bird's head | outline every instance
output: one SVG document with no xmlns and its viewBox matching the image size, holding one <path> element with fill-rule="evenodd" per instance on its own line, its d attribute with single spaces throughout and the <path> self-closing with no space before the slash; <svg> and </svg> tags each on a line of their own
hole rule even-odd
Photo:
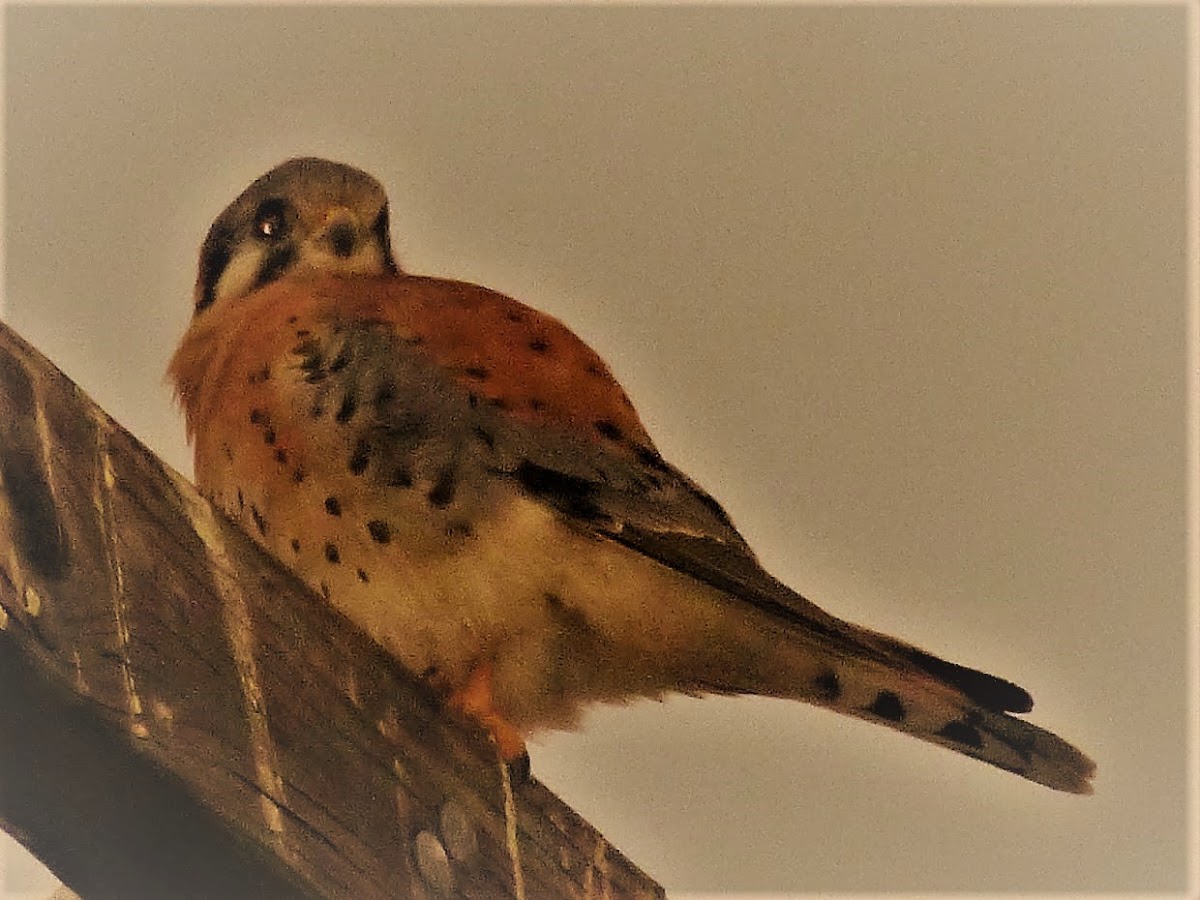
<svg viewBox="0 0 1200 900">
<path fill-rule="evenodd" d="M 250 184 L 214 221 L 202 246 L 194 298 L 197 315 L 218 301 L 244 296 L 288 274 L 312 273 L 374 275 L 397 272 L 390 244 L 387 196 L 377 180 L 357 168 L 323 159 L 307 157 L 285 161 Z"/>
</svg>

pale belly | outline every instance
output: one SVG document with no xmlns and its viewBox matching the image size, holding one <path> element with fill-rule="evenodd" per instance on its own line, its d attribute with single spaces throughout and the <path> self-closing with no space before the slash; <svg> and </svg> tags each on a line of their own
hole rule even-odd
<svg viewBox="0 0 1200 900">
<path fill-rule="evenodd" d="M 714 590 L 611 541 L 571 529 L 549 508 L 501 483 L 438 509 L 427 503 L 428 485 L 416 484 L 400 492 L 369 489 L 330 494 L 327 480 L 309 477 L 303 484 L 242 486 L 239 495 L 214 497 L 247 531 L 415 673 L 447 692 L 464 682 L 469 672 L 483 661 L 493 664 L 496 709 L 521 730 L 574 725 L 583 703 L 660 696 L 669 690 L 700 690 L 706 682 L 727 678 L 722 667 L 733 658 L 741 623 L 731 616 L 730 602 Z"/>
</svg>

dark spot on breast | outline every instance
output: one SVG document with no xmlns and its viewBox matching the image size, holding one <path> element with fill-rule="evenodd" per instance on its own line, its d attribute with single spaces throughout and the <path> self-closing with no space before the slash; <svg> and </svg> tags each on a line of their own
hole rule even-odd
<svg viewBox="0 0 1200 900">
<path fill-rule="evenodd" d="M 288 459 L 286 450 L 282 448 L 277 448 L 274 454 L 276 461 L 280 464 L 286 464 Z"/>
<path fill-rule="evenodd" d="M 445 533 L 448 538 L 468 538 L 473 537 L 475 533 L 471 524 L 464 520 L 456 520 L 449 523 L 445 529 Z"/>
<path fill-rule="evenodd" d="M 480 426 L 476 426 L 473 430 L 474 436 L 489 449 L 494 449 L 495 441 L 493 434 L 486 429 Z"/>
<path fill-rule="evenodd" d="M 310 409 L 310 416 L 314 419 L 320 419 L 324 414 L 324 406 L 319 402 L 315 402 Z"/>
<path fill-rule="evenodd" d="M 266 536 L 269 530 L 269 526 L 258 509 L 254 504 L 250 504 L 250 510 L 252 519 L 256 528 L 262 536 Z"/>
<path fill-rule="evenodd" d="M 376 542 L 382 544 L 386 544 L 390 542 L 391 538 L 391 528 L 387 522 L 380 520 L 369 520 L 366 525 L 368 531 L 372 539 Z"/>
<path fill-rule="evenodd" d="M 349 470 L 356 475 L 360 475 L 364 473 L 368 465 L 371 452 L 371 446 L 364 440 L 360 439 L 356 444 L 348 463 Z"/>
<path fill-rule="evenodd" d="M 294 537 L 290 542 L 291 549 L 296 553 L 299 553 L 301 546 L 300 541 Z"/>
<path fill-rule="evenodd" d="M 833 703 L 841 696 L 842 688 L 837 674 L 832 669 L 821 673 L 814 678 L 813 683 L 819 702 Z"/>
<path fill-rule="evenodd" d="M 253 408 L 249 414 L 249 420 L 251 424 L 258 425 L 264 425 L 268 423 L 269 419 L 268 415 L 265 410 L 258 408 Z"/>
<path fill-rule="evenodd" d="M 324 507 L 327 513 L 333 516 L 340 516 L 342 511 L 341 508 L 340 503 L 335 496 L 328 496 L 324 502 Z"/>
<path fill-rule="evenodd" d="M 440 471 L 436 480 L 428 495 L 429 503 L 438 508 L 444 508 L 453 501 L 457 487 L 457 481 L 456 474 L 453 468 L 447 467 Z"/>
<path fill-rule="evenodd" d="M 359 581 L 363 583 L 368 583 L 369 581 L 368 573 L 362 568 L 358 568 L 356 573 Z"/>
<path fill-rule="evenodd" d="M 319 369 L 308 373 L 305 376 L 306 383 L 313 384 L 317 383 L 326 379 L 329 374 L 323 369 Z"/>
<path fill-rule="evenodd" d="M 298 467 L 293 470 L 292 477 L 292 481 L 297 484 L 301 483 L 305 480 L 306 474 L 303 467 Z"/>
<path fill-rule="evenodd" d="M 411 471 L 405 465 L 397 465 L 393 470 L 387 481 L 388 485 L 394 487 L 408 488 L 412 486 L 413 480 Z"/>
<path fill-rule="evenodd" d="M 976 728 L 962 721 L 951 721 L 938 731 L 938 735 L 966 746 L 978 749 L 983 746 L 982 736 Z"/>
<path fill-rule="evenodd" d="M 536 353 L 546 353 L 549 349 L 550 346 L 547 340 L 540 338 L 535 338 L 528 343 L 529 349 Z"/>
<path fill-rule="evenodd" d="M 478 395 L 473 392 L 468 392 L 468 403 L 471 409 L 477 408 L 479 401 Z"/>
<path fill-rule="evenodd" d="M 291 315 L 286 319 L 286 323 L 290 325 L 295 325 L 298 321 L 298 315 Z"/>
<path fill-rule="evenodd" d="M 298 338 L 308 338 L 311 334 L 311 330 L 303 328 L 302 329 L 298 329 L 294 332 Z"/>
<path fill-rule="evenodd" d="M 396 393 L 396 386 L 390 382 L 386 382 L 378 386 L 378 387 L 372 399 L 372 405 L 377 409 L 382 408 L 395 399 Z"/>
<path fill-rule="evenodd" d="M 492 397 L 488 399 L 488 405 L 499 410 L 506 411 L 511 408 L 511 403 L 507 398 L 501 397 Z"/>
<path fill-rule="evenodd" d="M 891 691 L 884 690 L 879 692 L 867 711 L 878 717 L 889 721 L 900 722 L 905 718 L 906 712 L 900 697 Z"/>
<path fill-rule="evenodd" d="M 602 366 L 597 363 L 589 363 L 585 368 L 585 372 L 590 376 L 603 378 L 606 374 Z"/>
<path fill-rule="evenodd" d="M 245 501 L 244 496 L 242 491 L 239 487 L 236 492 L 236 496 L 239 512 L 244 511 L 245 505 Z"/>
<path fill-rule="evenodd" d="M 624 434 L 621 428 L 615 423 L 610 420 L 603 419 L 594 422 L 594 427 L 599 434 L 608 439 L 615 441 L 623 440 Z"/>
<path fill-rule="evenodd" d="M 506 311 L 504 315 L 505 319 L 511 322 L 518 323 L 524 322 L 526 318 L 524 314 L 517 310 L 510 310 L 512 309 Z"/>
<path fill-rule="evenodd" d="M 340 563 L 340 554 L 336 545 L 330 542 L 325 544 L 324 551 L 324 555 L 328 562 L 335 564 Z"/>
<path fill-rule="evenodd" d="M 474 380 L 481 381 L 488 379 L 490 374 L 486 368 L 481 366 L 468 366 L 463 371 L 466 376 Z"/>
<path fill-rule="evenodd" d="M 228 462 L 233 460 L 233 454 L 231 446 L 228 444 L 223 444 L 222 447 L 223 454 Z"/>
<path fill-rule="evenodd" d="M 533 398 L 529 398 L 528 403 L 530 409 L 536 412 L 541 411 L 545 406 L 544 400 L 534 397 Z"/>
<path fill-rule="evenodd" d="M 277 438 L 276 432 L 272 427 L 268 426 L 264 431 L 263 436 L 264 442 L 269 445 L 273 445 Z"/>
<path fill-rule="evenodd" d="M 302 356 L 299 366 L 302 371 L 310 372 L 322 369 L 324 365 L 324 358 L 316 341 L 305 340 L 293 348 L 292 353 Z"/>
<path fill-rule="evenodd" d="M 357 399 L 353 393 L 347 392 L 344 396 L 338 410 L 335 415 L 335 419 L 342 424 L 348 421 L 354 414 L 357 408 Z"/>
<path fill-rule="evenodd" d="M 329 371 L 335 373 L 344 370 L 350 361 L 349 348 L 344 346 L 335 357 L 329 362 Z"/>
</svg>

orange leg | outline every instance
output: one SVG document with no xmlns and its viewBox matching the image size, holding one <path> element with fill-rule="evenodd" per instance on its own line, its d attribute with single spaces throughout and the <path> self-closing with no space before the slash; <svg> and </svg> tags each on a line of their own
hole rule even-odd
<svg viewBox="0 0 1200 900">
<path fill-rule="evenodd" d="M 493 667 L 491 661 L 485 661 L 474 667 L 463 684 L 450 695 L 448 703 L 451 708 L 475 720 L 487 730 L 498 747 L 501 756 L 507 763 L 525 755 L 525 745 L 520 732 L 494 709 L 492 684 L 493 678 Z"/>
</svg>

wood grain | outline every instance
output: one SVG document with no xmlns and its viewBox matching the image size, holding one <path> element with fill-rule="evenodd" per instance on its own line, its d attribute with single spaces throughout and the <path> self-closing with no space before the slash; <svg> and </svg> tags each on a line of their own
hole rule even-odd
<svg viewBox="0 0 1200 900">
<path fill-rule="evenodd" d="M 500 898 L 514 896 L 513 849 L 507 841 L 500 771 L 494 751 L 480 734 L 445 713 L 431 694 L 359 630 L 268 557 L 29 345 L 0 323 L 0 822 L 85 899 L 109 897 Z M 516 843 L 527 897 L 663 897 L 661 889 L 535 779 L 515 782 Z"/>
</svg>

